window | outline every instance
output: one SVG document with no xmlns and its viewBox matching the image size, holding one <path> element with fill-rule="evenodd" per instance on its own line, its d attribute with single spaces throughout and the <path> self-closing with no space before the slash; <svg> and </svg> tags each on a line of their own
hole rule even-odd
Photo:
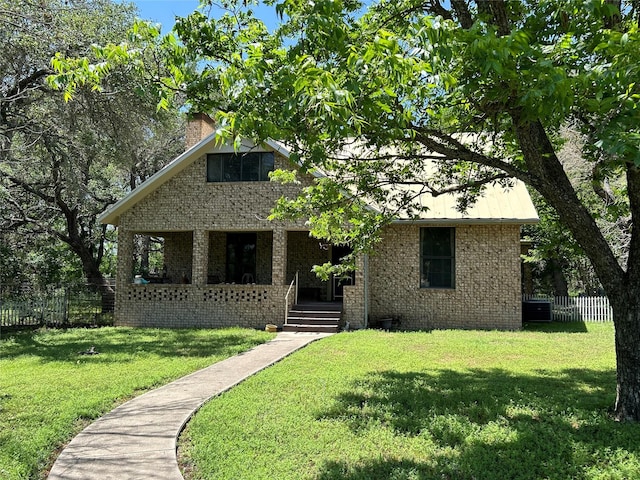
<svg viewBox="0 0 640 480">
<path fill-rule="evenodd" d="M 431 227 L 428 228 L 421 228 L 421 237 L 420 241 L 421 255 L 421 277 L 420 286 L 423 288 L 455 288 L 455 228 Z"/>
<path fill-rule="evenodd" d="M 254 152 L 250 153 L 239 153 L 207 154 L 207 182 L 230 182 L 253 181 L 269 181 L 269 172 L 274 171 L 274 156 L 273 152 Z"/>
<path fill-rule="evenodd" d="M 255 283 L 257 256 L 256 257 L 257 237 L 256 233 L 227 233 L 226 281 L 230 283 Z"/>
</svg>

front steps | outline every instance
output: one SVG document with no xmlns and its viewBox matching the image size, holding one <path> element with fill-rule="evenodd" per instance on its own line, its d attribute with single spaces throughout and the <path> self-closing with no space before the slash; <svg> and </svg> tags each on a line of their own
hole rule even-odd
<svg viewBox="0 0 640 480">
<path fill-rule="evenodd" d="M 290 332 L 312 332 L 335 333 L 338 331 L 342 311 L 342 307 L 341 303 L 318 302 L 313 303 L 297 304 L 292 306 L 288 315 L 288 322 L 283 327 L 283 331 Z"/>
</svg>

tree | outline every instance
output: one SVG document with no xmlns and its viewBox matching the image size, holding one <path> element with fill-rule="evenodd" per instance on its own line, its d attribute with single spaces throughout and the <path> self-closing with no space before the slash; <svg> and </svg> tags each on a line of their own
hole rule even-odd
<svg viewBox="0 0 640 480">
<path fill-rule="evenodd" d="M 560 296 L 566 296 L 570 293 L 597 295 L 602 293 L 602 288 L 586 256 L 571 234 L 560 221 L 555 210 L 547 205 L 540 195 L 532 191 L 532 199 L 538 211 L 540 222 L 535 225 L 528 225 L 523 228 L 523 237 L 534 244 L 525 259 L 533 268 L 533 278 L 536 282 L 536 292 Z M 624 183 L 612 178 L 603 177 L 595 170 L 599 167 L 584 161 L 582 153 L 585 147 L 585 138 L 573 127 L 561 128 L 562 145 L 558 152 L 558 156 L 569 179 L 578 196 L 589 208 L 617 258 L 619 263 L 625 264 L 628 252 L 630 235 L 630 222 L 628 202 Z"/>
<path fill-rule="evenodd" d="M 74 102 L 65 102 L 62 93 L 45 82 L 52 71 L 51 60 L 57 51 L 71 55 L 86 55 L 94 42 L 105 43 L 125 37 L 134 20 L 134 10 L 130 5 L 113 3 L 106 0 L 56 0 L 16 2 L 0 0 L 0 30 L 4 46 L 0 58 L 2 85 L 0 89 L 0 231 L 5 239 L 11 239 L 14 250 L 28 244 L 19 240 L 26 237 L 37 237 L 36 246 L 47 240 L 64 243 L 78 260 L 85 279 L 105 295 L 105 307 L 112 292 L 105 281 L 101 266 L 107 239 L 107 227 L 97 223 L 97 215 L 182 150 L 182 122 L 177 112 L 156 112 L 157 97 L 141 95 L 128 87 L 135 82 L 125 69 L 112 73 L 101 92 L 88 88 L 79 90 Z M 64 256 L 59 254 L 56 261 L 63 262 Z"/>
<path fill-rule="evenodd" d="M 4 293 L 19 293 L 26 289 L 34 288 L 40 291 L 45 291 L 58 288 L 62 285 L 75 285 L 83 282 L 84 277 L 78 257 L 63 242 L 52 242 L 49 237 L 42 235 L 25 235 L 25 231 L 4 231 L 0 240 L 0 290 Z"/>
<path fill-rule="evenodd" d="M 588 257 L 614 309 L 617 380 L 616 419 L 640 421 L 640 232 L 636 221 L 640 216 L 640 88 L 636 81 L 640 72 L 639 1 L 614 0 L 449 0 L 380 0 L 364 10 L 356 0 L 318 0 L 312 3 L 282 0 L 275 7 L 284 21 L 273 34 L 251 14 L 246 1 L 227 1 L 221 6 L 229 12 L 215 20 L 198 11 L 175 24 L 179 40 L 170 42 L 179 74 L 173 82 L 164 80 L 169 92 L 184 85 L 193 110 L 216 112 L 221 131 L 229 137 L 274 138 L 287 142 L 304 169 L 319 167 L 331 174 L 295 200 L 280 202 L 277 215 L 303 214 L 310 217 L 315 234 L 351 242 L 357 250 L 365 250 L 375 239 L 376 230 L 401 210 L 416 211 L 414 192 L 464 191 L 461 209 L 483 192 L 483 186 L 497 182 L 508 188 L 510 178 L 518 178 L 540 193 Z M 573 121 L 587 140 L 582 156 L 597 183 L 607 179 L 622 183 L 628 203 L 630 240 L 626 260 L 621 263 L 595 217 L 591 204 L 580 197 L 558 157 L 560 128 Z M 87 70 L 66 64 L 70 88 L 92 79 Z M 184 75 L 181 63 L 186 59 L 198 59 L 203 67 L 197 75 Z M 365 209 L 357 199 L 365 198 L 381 207 L 380 213 Z M 111 52 L 126 52 L 126 45 L 112 46 Z M 437 161 L 437 171 L 431 172 L 424 165 Z M 279 173 L 280 180 L 292 180 L 291 174 Z"/>
</svg>

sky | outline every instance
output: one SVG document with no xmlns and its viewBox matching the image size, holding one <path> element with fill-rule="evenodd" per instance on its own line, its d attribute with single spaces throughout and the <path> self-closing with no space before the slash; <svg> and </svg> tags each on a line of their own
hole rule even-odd
<svg viewBox="0 0 640 480">
<path fill-rule="evenodd" d="M 175 16 L 186 16 L 195 10 L 199 5 L 199 0 L 131 0 L 138 8 L 140 18 L 162 24 L 162 33 L 168 33 L 174 25 Z M 265 22 L 268 27 L 273 27 L 276 23 L 276 17 L 273 9 L 265 6 L 261 6 L 253 9 L 256 16 Z"/>
<path fill-rule="evenodd" d="M 139 17 L 146 20 L 150 20 L 162 24 L 162 29 L 163 33 L 167 33 L 173 26 L 175 16 L 186 16 L 197 8 L 199 4 L 199 0 L 134 0 L 133 2 L 137 7 L 139 11 Z"/>
</svg>

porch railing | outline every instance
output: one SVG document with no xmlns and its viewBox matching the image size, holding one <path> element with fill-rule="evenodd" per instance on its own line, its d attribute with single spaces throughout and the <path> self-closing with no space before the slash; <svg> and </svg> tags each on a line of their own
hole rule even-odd
<svg viewBox="0 0 640 480">
<path fill-rule="evenodd" d="M 289 287 L 285 296 L 285 314 L 284 318 L 285 318 L 284 324 L 287 325 L 288 323 L 289 308 L 290 302 L 290 297 L 293 292 L 294 299 L 292 305 L 296 304 L 298 300 L 298 273 L 297 271 Z"/>
</svg>

